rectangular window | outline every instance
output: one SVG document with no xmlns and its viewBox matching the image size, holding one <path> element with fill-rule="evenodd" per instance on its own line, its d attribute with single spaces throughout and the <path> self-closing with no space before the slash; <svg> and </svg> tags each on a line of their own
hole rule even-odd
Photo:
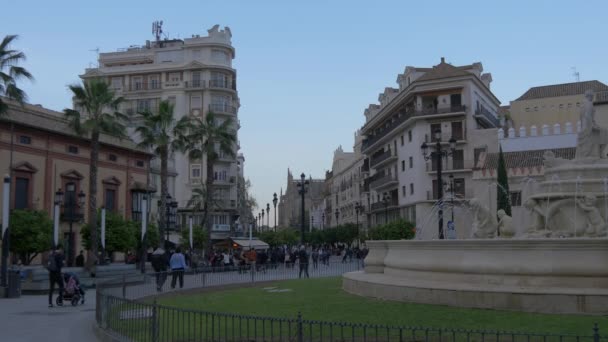
<svg viewBox="0 0 608 342">
<path fill-rule="evenodd" d="M 402 160 L 401 163 L 402 172 L 405 171 L 405 160 Z"/>
<path fill-rule="evenodd" d="M 14 209 L 29 209 L 29 179 L 25 178 L 17 177 L 15 187 L 15 198 Z"/>
<path fill-rule="evenodd" d="M 453 169 L 457 170 L 464 169 L 464 151 L 462 150 L 455 150 L 452 156 L 453 164 Z"/>
<path fill-rule="evenodd" d="M 213 87 L 228 88 L 228 82 L 229 76 L 223 73 L 219 72 L 211 72 L 211 75 L 210 86 Z"/>
<path fill-rule="evenodd" d="M 451 94 L 450 96 L 451 106 L 454 107 L 461 106 L 461 94 Z"/>
<path fill-rule="evenodd" d="M 199 164 L 194 164 L 192 165 L 191 166 L 190 173 L 190 177 L 192 182 L 200 182 L 201 174 L 201 165 Z"/>
<path fill-rule="evenodd" d="M 31 137 L 29 136 L 21 135 L 19 138 L 19 142 L 22 144 L 30 145 L 31 143 Z"/>
<path fill-rule="evenodd" d="M 68 153 L 74 154 L 78 154 L 78 148 L 77 146 L 69 145 L 68 148 Z"/>
<path fill-rule="evenodd" d="M 190 101 L 190 105 L 192 110 L 198 110 L 202 109 L 202 100 L 201 96 L 191 96 Z"/>
<path fill-rule="evenodd" d="M 137 77 L 133 77 L 132 82 L 132 90 L 140 90 L 144 89 L 143 78 L 144 77 L 138 76 Z"/>
<path fill-rule="evenodd" d="M 409 168 L 413 168 L 413 157 L 409 157 Z"/>
<path fill-rule="evenodd" d="M 117 156 L 114 154 L 109 154 L 108 156 L 108 160 L 111 161 L 116 162 L 117 160 Z"/>
<path fill-rule="evenodd" d="M 224 63 L 228 62 L 228 55 L 225 51 L 221 50 L 212 50 L 212 60 L 216 62 Z"/>
<path fill-rule="evenodd" d="M 412 142 L 412 132 L 410 129 L 408 132 L 408 142 Z"/>
<path fill-rule="evenodd" d="M 159 76 L 157 75 L 152 75 L 154 76 L 149 76 L 148 82 L 149 82 L 150 89 L 160 89 L 160 85 Z"/>
<path fill-rule="evenodd" d="M 457 178 L 453 180 L 454 184 L 454 193 L 456 196 L 464 198 L 465 196 L 465 182 L 464 178 Z"/>
<path fill-rule="evenodd" d="M 437 140 L 435 136 L 435 132 L 438 131 L 441 133 L 441 124 L 439 123 L 435 124 L 431 124 L 430 127 L 430 133 L 431 141 L 433 142 L 437 141 Z"/>
<path fill-rule="evenodd" d="M 484 148 L 475 148 L 474 151 L 474 166 L 477 167 L 478 165 L 479 159 L 481 154 L 486 152 L 486 147 L 482 147 Z"/>
<path fill-rule="evenodd" d="M 406 193 L 407 193 L 405 184 L 403 187 L 402 185 L 402 196 L 405 197 L 406 197 Z"/>
<path fill-rule="evenodd" d="M 196 71 L 192 72 L 192 87 L 201 87 L 201 72 L 199 71 Z"/>
<path fill-rule="evenodd" d="M 112 211 L 116 210 L 115 206 L 116 200 L 116 190 L 112 189 L 106 189 L 105 192 L 105 206 L 106 210 Z"/>
<path fill-rule="evenodd" d="M 414 184 L 412 183 L 410 183 L 410 195 L 413 195 L 414 193 Z"/>
<path fill-rule="evenodd" d="M 452 122 L 451 125 L 452 133 L 452 137 L 457 140 L 464 140 L 464 136 L 463 125 L 462 121 L 458 121 L 456 122 Z"/>
<path fill-rule="evenodd" d="M 511 206 L 513 207 L 522 205 L 521 192 L 522 191 L 512 191 L 514 192 L 510 192 L 510 194 Z"/>
<path fill-rule="evenodd" d="M 121 90 L 122 88 L 122 81 L 123 83 L 122 77 L 112 77 L 111 80 L 111 88 L 115 90 Z"/>
<path fill-rule="evenodd" d="M 136 166 L 139 167 L 144 167 L 144 161 L 140 160 L 137 160 L 136 162 Z"/>
<path fill-rule="evenodd" d="M 404 140 L 405 140 L 403 135 L 401 135 L 400 138 L 401 146 L 404 146 Z"/>
</svg>

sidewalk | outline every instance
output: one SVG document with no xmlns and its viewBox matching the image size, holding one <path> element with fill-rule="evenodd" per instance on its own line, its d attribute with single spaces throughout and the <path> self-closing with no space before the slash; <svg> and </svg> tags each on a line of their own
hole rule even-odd
<svg viewBox="0 0 608 342">
<path fill-rule="evenodd" d="M 2 331 L 2 340 L 14 342 L 46 341 L 50 342 L 57 341 L 97 341 L 92 325 L 95 323 L 95 289 L 87 290 L 85 304 L 73 307 L 67 302 L 68 306 L 48 308 L 48 295 L 26 295 L 16 299 L 0 298 L 0 331 Z"/>
</svg>

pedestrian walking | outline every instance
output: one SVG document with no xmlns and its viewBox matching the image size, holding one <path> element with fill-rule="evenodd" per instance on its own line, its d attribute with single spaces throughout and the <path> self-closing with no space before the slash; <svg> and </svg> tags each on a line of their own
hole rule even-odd
<svg viewBox="0 0 608 342">
<path fill-rule="evenodd" d="M 298 253 L 299 265 L 300 269 L 299 274 L 299 278 L 303 277 L 301 276 L 304 271 L 305 273 L 306 278 L 310 278 L 309 277 L 308 269 L 309 257 L 304 246 L 301 246 L 300 250 Z"/>
<path fill-rule="evenodd" d="M 61 271 L 64 264 L 64 257 L 62 248 L 59 244 L 56 249 L 52 251 L 47 264 L 47 269 L 49 272 L 49 293 L 48 298 L 49 308 L 53 308 L 53 301 L 52 299 L 55 286 L 57 283 L 59 294 L 58 301 L 58 305 L 62 305 L 63 290 L 64 288 L 63 278 L 61 274 Z"/>
<path fill-rule="evenodd" d="M 167 271 L 168 261 L 166 253 L 161 247 L 157 247 L 152 254 L 151 261 L 152 266 L 155 272 L 157 291 L 161 292 L 167 277 Z"/>
<path fill-rule="evenodd" d="M 318 267 L 319 253 L 318 249 L 314 249 L 312 253 L 313 267 L 315 269 L 319 268 Z"/>
<path fill-rule="evenodd" d="M 185 257 L 181 252 L 181 248 L 178 246 L 175 252 L 170 259 L 170 264 L 172 275 L 171 288 L 173 289 L 175 288 L 177 279 L 179 278 L 179 282 L 180 288 L 183 288 L 184 282 L 184 274 L 186 267 Z"/>
</svg>

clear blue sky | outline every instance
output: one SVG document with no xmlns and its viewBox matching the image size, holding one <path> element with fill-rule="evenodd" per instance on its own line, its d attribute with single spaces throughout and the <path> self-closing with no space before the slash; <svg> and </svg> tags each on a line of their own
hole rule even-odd
<svg viewBox="0 0 608 342">
<path fill-rule="evenodd" d="M 4 2 L 0 34 L 19 34 L 21 38 L 14 47 L 22 50 L 29 56 L 25 66 L 36 76 L 36 83 L 23 85 L 33 102 L 58 110 L 71 106 L 66 86 L 77 81 L 84 68 L 97 59 L 94 50 L 110 51 L 152 39 L 151 22 L 164 19 L 164 31 L 172 37 L 188 37 L 192 34 L 203 34 L 214 24 L 231 27 L 236 54 L 234 65 L 238 72 L 238 88 L 242 106 L 239 113 L 242 126 L 240 133 L 241 146 L 246 158 L 246 176 L 252 180 L 254 194 L 261 205 L 271 201 L 273 193 L 285 187 L 287 166 L 297 175 L 304 172 L 320 178 L 330 168 L 334 149 L 339 145 L 351 151 L 354 131 L 364 123 L 363 111 L 388 86 L 395 86 L 396 77 L 406 65 L 429 66 L 439 63 L 440 57 L 455 65 L 483 62 L 484 70 L 493 74 L 492 90 L 505 105 L 532 86 L 574 81 L 571 67 L 576 66 L 582 80 L 608 81 L 606 62 L 608 47 L 605 38 L 608 2 L 591 0 L 580 3 L 573 1 L 233 1 L 34 1 L 21 0 Z"/>
</svg>

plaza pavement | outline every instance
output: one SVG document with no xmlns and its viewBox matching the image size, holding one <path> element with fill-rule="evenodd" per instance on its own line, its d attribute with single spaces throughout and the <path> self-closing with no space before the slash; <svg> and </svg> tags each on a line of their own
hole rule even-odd
<svg viewBox="0 0 608 342">
<path fill-rule="evenodd" d="M 56 341 L 97 341 L 94 331 L 95 319 L 95 289 L 89 289 L 86 294 L 86 304 L 73 307 L 69 304 L 61 307 L 48 308 L 48 295 L 24 295 L 19 298 L 11 299 L 4 298 L 0 299 L 0 330 L 2 335 L 0 341 L 20 342 L 39 341 L 51 342 Z M 236 271 L 185 275 L 184 290 L 189 289 L 227 284 L 252 283 L 252 277 L 250 272 L 240 273 Z M 355 260 L 342 264 L 339 258 L 332 258 L 329 266 L 319 264 L 318 268 L 309 267 L 310 278 L 338 276 L 346 272 L 357 270 L 361 265 Z M 255 273 L 253 280 L 257 282 L 290 279 L 297 279 L 299 275 L 299 269 L 297 265 L 292 268 L 287 268 L 281 265 L 277 268 Z M 127 298 L 137 298 L 157 293 L 153 280 L 150 276 L 144 284 L 127 286 L 126 291 Z M 122 288 L 111 289 L 113 295 L 122 296 Z M 170 291 L 170 275 L 164 286 L 162 291 Z"/>
</svg>

